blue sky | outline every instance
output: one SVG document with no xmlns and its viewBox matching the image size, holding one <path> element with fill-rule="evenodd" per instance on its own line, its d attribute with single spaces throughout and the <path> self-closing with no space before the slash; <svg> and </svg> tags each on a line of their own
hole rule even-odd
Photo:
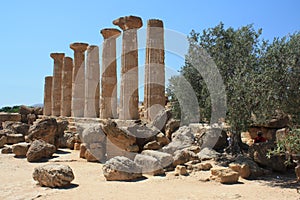
<svg viewBox="0 0 300 200">
<path fill-rule="evenodd" d="M 120 16 L 135 15 L 142 17 L 145 28 L 146 20 L 156 18 L 163 20 L 165 28 L 172 39 L 166 46 L 170 52 L 166 56 L 166 67 L 174 71 L 180 68 L 184 61 L 184 41 L 180 41 L 193 29 L 199 32 L 206 28 L 213 27 L 222 21 L 227 27 L 231 26 L 235 28 L 253 23 L 257 29 L 262 28 L 264 38 L 271 40 L 275 37 L 280 37 L 300 30 L 300 1 L 296 0 L 275 1 L 265 0 L 240 1 L 236 0 L 226 0 L 204 1 L 200 0 L 170 1 L 155 0 L 149 1 L 133 0 L 121 1 L 96 1 L 62 0 L 42 1 L 32 0 L 24 1 L 10 0 L 0 2 L 0 22 L 1 26 L 0 39 L 1 76 L 0 81 L 1 88 L 0 107 L 24 104 L 31 105 L 43 102 L 44 77 L 52 74 L 53 62 L 49 55 L 53 52 L 65 52 L 67 56 L 74 56 L 69 47 L 70 43 L 78 41 L 101 46 L 102 38 L 99 32 L 102 28 L 113 27 L 112 21 Z M 141 48 L 139 64 L 142 68 L 144 60 L 143 56 L 144 52 Z M 183 48 L 176 50 L 179 46 Z"/>
</svg>

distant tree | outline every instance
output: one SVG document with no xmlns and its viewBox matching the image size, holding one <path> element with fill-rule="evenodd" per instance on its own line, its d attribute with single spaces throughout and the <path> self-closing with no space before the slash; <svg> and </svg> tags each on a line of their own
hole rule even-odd
<svg viewBox="0 0 300 200">
<path fill-rule="evenodd" d="M 6 107 L 2 107 L 0 110 L 0 112 L 17 113 L 18 113 L 20 108 L 20 106 L 15 106 L 11 107 L 7 106 Z"/>
</svg>

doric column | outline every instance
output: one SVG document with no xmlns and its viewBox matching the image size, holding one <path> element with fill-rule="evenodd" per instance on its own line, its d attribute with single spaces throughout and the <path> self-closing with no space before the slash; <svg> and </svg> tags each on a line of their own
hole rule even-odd
<svg viewBox="0 0 300 200">
<path fill-rule="evenodd" d="M 65 54 L 63 53 L 52 53 L 51 52 L 50 57 L 54 59 L 53 75 L 52 92 L 52 115 L 55 116 L 60 116 L 61 102 L 61 89 L 62 77 L 63 59 Z"/>
<path fill-rule="evenodd" d="M 70 49 L 74 50 L 74 65 L 73 69 L 72 86 L 72 96 L 71 115 L 73 117 L 83 117 L 84 115 L 85 94 L 85 52 L 88 46 L 88 44 L 84 43 L 74 43 L 70 45 Z"/>
<path fill-rule="evenodd" d="M 100 33 L 101 33 L 104 39 L 102 53 L 102 65 L 101 87 L 100 110 L 100 118 L 103 119 L 113 118 L 117 118 L 117 74 L 116 51 L 116 38 L 120 35 L 121 31 L 117 29 L 108 28 L 106 29 L 102 29 Z"/>
<path fill-rule="evenodd" d="M 46 116 L 50 116 L 52 112 L 52 83 L 53 79 L 52 81 L 52 76 L 47 76 L 45 77 L 44 92 L 44 103 L 43 114 Z"/>
<path fill-rule="evenodd" d="M 72 94 L 72 83 L 73 65 L 73 59 L 69 57 L 64 57 L 63 62 L 62 84 L 62 98 L 61 103 L 62 101 L 61 108 L 61 115 L 64 116 L 69 117 L 71 116 L 71 112 Z"/>
<path fill-rule="evenodd" d="M 121 85 L 120 96 L 119 115 L 119 119 L 126 120 L 139 119 L 138 106 L 139 99 L 138 90 L 138 53 L 137 30 L 138 28 L 142 27 L 142 21 L 140 17 L 132 16 L 125 16 L 127 17 L 122 17 L 113 21 L 113 25 L 117 25 L 123 30 L 122 43 L 122 49 L 121 72 Z"/>
<path fill-rule="evenodd" d="M 147 37 L 146 50 L 145 75 L 144 94 L 144 98 L 145 118 L 152 121 L 157 114 L 158 114 L 160 110 L 164 109 L 165 103 L 165 75 L 164 52 L 164 34 L 163 21 L 155 19 L 149 19 L 147 25 Z"/>
<path fill-rule="evenodd" d="M 99 98 L 100 88 L 99 90 L 100 82 L 100 75 L 99 54 L 99 50 L 98 46 L 92 45 L 90 45 L 87 50 L 86 78 L 85 81 L 86 81 L 85 86 L 85 102 L 84 117 L 89 117 L 94 118 L 99 117 Z"/>
</svg>

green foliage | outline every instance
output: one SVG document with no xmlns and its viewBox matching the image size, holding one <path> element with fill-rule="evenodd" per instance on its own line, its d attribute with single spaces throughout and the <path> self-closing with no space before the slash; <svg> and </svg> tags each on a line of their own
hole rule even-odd
<svg viewBox="0 0 300 200">
<path fill-rule="evenodd" d="M 7 106 L 6 107 L 2 107 L 0 110 L 0 112 L 14 113 L 18 113 L 19 112 L 20 106 L 15 106 L 11 107 Z"/>
</svg>

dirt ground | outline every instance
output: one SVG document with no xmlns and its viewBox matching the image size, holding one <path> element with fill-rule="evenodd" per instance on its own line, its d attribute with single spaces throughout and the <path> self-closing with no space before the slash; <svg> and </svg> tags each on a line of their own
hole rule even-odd
<svg viewBox="0 0 300 200">
<path fill-rule="evenodd" d="M 83 199 L 87 200 L 92 199 L 105 199 L 114 200 L 123 199 L 163 200 L 168 199 L 185 200 L 208 199 L 250 199 L 248 200 L 268 199 L 289 200 L 300 199 L 300 194 L 296 191 L 300 186 L 294 182 L 295 177 L 290 177 L 279 175 L 273 175 L 260 180 L 251 180 L 240 179 L 239 184 L 229 185 L 225 185 L 212 181 L 205 182 L 201 181 L 210 176 L 210 172 L 197 172 L 185 177 L 183 176 L 176 177 L 169 174 L 165 177 L 148 177 L 144 180 L 133 182 L 107 182 L 102 174 L 102 165 L 98 163 L 91 163 L 79 158 L 79 151 L 65 150 L 64 148 L 59 154 L 55 154 L 55 158 L 48 161 L 69 165 L 73 170 L 75 178 L 70 187 L 62 189 L 52 189 L 38 186 L 32 177 L 32 173 L 35 167 L 45 164 L 45 163 L 28 163 L 25 158 L 15 158 L 11 153 L 10 155 L 0 154 L 0 176 L 1 180 L 0 187 L 0 200 L 39 199 Z"/>
</svg>

